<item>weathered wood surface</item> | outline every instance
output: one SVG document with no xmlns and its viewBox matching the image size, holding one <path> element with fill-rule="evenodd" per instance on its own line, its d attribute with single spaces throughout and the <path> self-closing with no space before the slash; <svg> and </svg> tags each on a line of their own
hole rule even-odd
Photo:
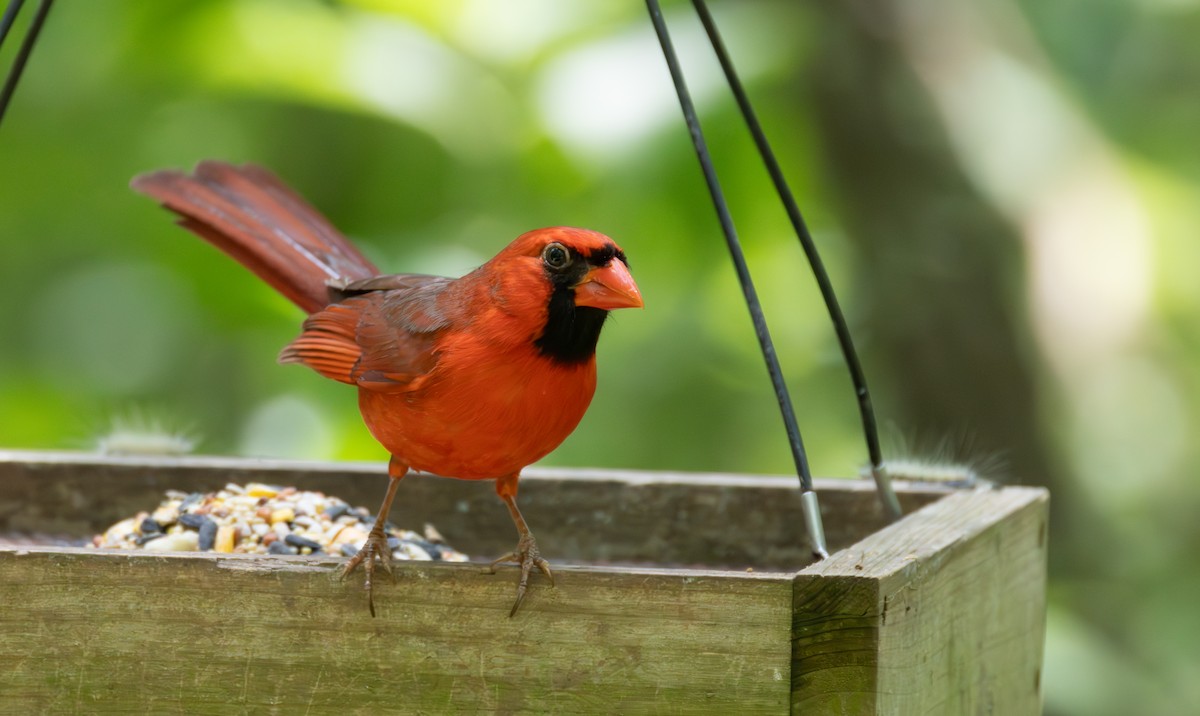
<svg viewBox="0 0 1200 716">
<path fill-rule="evenodd" d="M 379 619 L 369 618 L 361 588 L 332 580 L 336 562 L 323 558 L 105 552 L 48 546 L 0 551 L 0 713 L 435 713 L 462 712 L 590 713 L 1019 714 L 1038 713 L 1045 600 L 1045 490 L 1022 488 L 953 492 L 931 487 L 900 486 L 902 501 L 915 512 L 885 529 L 870 485 L 853 481 L 820 481 L 822 508 L 836 551 L 829 560 L 794 570 L 808 561 L 794 483 L 784 479 L 535 469 L 522 483 L 522 501 L 555 567 L 556 589 L 537 576 L 520 614 L 507 619 L 517 573 L 511 568 L 489 577 L 472 564 L 397 564 L 397 584 L 382 583 L 375 596 Z M 161 460 L 36 453 L 0 453 L 0 530 L 89 533 L 158 502 L 164 489 L 209 490 L 234 480 L 292 484 L 372 505 L 382 486 L 378 465 L 321 465 L 199 458 Z M 419 479 L 406 481 L 410 508 L 438 524 L 456 546 L 487 556 L 510 546 L 511 527 L 487 484 Z M 602 560 L 756 567 L 756 572 L 569 565 Z"/>
<path fill-rule="evenodd" d="M 0 708 L 4 713 L 446 713 L 488 711 L 507 713 L 785 713 L 788 707 L 792 575 L 556 567 L 556 589 L 537 579 L 520 614 L 508 619 L 516 571 L 483 576 L 476 564 L 398 564 L 396 585 L 385 584 L 377 596 L 378 619 L 369 617 L 360 588 L 330 580 L 334 562 L 315 559 L 198 555 L 157 556 L 73 549 L 0 550 Z"/>
<path fill-rule="evenodd" d="M 1034 487 L 954 493 L 819 563 L 804 568 L 796 577 L 793 672 L 793 713 L 896 714 L 1036 714 L 1041 712 L 1041 673 L 1045 620 L 1047 491 Z"/>
<path fill-rule="evenodd" d="M 548 559 L 593 563 L 620 563 L 795 570 L 812 561 L 801 513 L 795 478 L 734 475 L 532 468 L 521 479 L 519 502 Z M 89 454 L 0 451 L 0 533 L 61 533 L 89 536 L 124 518 L 157 505 L 166 489 L 210 492 L 229 482 L 261 481 L 320 491 L 375 510 L 387 486 L 383 463 L 321 463 L 204 457 L 164 458 L 104 457 Z M 464 481 L 417 475 L 403 480 L 391 515 L 394 523 L 419 530 L 426 521 L 435 524 L 453 546 L 474 557 L 498 556 L 513 548 L 514 528 L 490 481 Z M 885 524 L 872 483 L 862 480 L 817 480 L 830 548 L 837 549 L 852 544 Z M 946 495 L 946 487 L 897 483 L 904 509 L 912 510 Z"/>
</svg>

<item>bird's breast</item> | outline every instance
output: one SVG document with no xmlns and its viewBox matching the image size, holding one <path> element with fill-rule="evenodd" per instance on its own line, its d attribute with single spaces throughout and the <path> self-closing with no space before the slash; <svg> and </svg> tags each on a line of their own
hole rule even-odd
<svg viewBox="0 0 1200 716">
<path fill-rule="evenodd" d="M 438 363 L 417 389 L 403 393 L 385 393 L 359 389 L 360 408 L 367 426 L 378 441 L 392 454 L 414 468 L 447 477 L 486 479 L 513 474 L 552 451 L 575 429 L 591 401 L 596 385 L 595 359 L 565 366 L 541 356 L 533 345 L 501 348 L 463 335 L 440 346 Z"/>
</svg>

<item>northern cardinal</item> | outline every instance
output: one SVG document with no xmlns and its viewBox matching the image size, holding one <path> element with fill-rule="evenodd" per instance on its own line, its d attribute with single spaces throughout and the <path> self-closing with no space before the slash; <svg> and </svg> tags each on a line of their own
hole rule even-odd
<svg viewBox="0 0 1200 716">
<path fill-rule="evenodd" d="M 191 174 L 167 170 L 134 177 L 131 188 L 156 199 L 181 217 L 178 223 L 240 262 L 309 314 L 300 335 L 281 351 L 280 363 L 302 363 L 326 377 L 358 387 L 360 413 L 372 434 L 390 454 L 388 489 L 366 544 L 340 571 L 343 579 L 363 563 L 369 607 L 374 616 L 372 585 L 376 562 L 391 575 L 384 525 L 399 482 L 410 469 L 461 479 L 492 479 L 520 534 L 516 549 L 492 563 L 516 562 L 521 570 L 511 617 L 521 605 L 534 566 L 554 582 L 550 569 L 516 504 L 520 470 L 554 450 L 577 426 L 592 399 L 596 383 L 595 346 L 609 310 L 644 305 L 621 248 L 603 233 L 568 227 L 545 228 L 523 234 L 479 268 L 458 279 L 412 274 L 384 275 L 317 211 L 262 167 L 204 161 Z"/>
</svg>

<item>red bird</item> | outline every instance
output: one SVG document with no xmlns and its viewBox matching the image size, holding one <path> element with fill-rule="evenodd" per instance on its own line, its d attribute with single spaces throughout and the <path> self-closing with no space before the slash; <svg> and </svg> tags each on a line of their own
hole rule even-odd
<svg viewBox="0 0 1200 716">
<path fill-rule="evenodd" d="M 160 171 L 136 177 L 130 185 L 180 216 L 179 224 L 227 253 L 309 314 L 301 334 L 280 353 L 280 363 L 302 363 L 324 376 L 358 387 L 360 411 L 369 430 L 390 454 L 388 489 L 367 542 L 340 572 L 343 578 L 363 563 L 370 608 L 374 616 L 372 581 L 376 563 L 391 574 L 384 525 L 399 482 L 410 469 L 461 479 L 492 479 L 520 534 L 516 550 L 492 563 L 516 562 L 522 570 L 511 615 L 518 611 L 533 567 L 554 578 L 516 504 L 520 470 L 554 450 L 577 426 L 592 399 L 596 383 L 595 346 L 609 310 L 644 305 L 622 250 L 605 234 L 561 226 L 523 233 L 486 264 L 458 279 L 412 274 L 384 275 L 321 215 L 271 173 L 257 166 L 205 161 L 191 173 Z"/>
</svg>

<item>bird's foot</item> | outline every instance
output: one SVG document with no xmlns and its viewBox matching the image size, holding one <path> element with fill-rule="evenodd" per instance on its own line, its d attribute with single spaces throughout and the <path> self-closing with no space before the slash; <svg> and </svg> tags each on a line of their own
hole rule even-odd
<svg viewBox="0 0 1200 716">
<path fill-rule="evenodd" d="M 344 564 L 338 578 L 343 580 L 353 572 L 361 562 L 365 571 L 364 588 L 368 594 L 368 603 L 371 616 L 376 616 L 373 601 L 373 580 L 376 566 L 380 566 L 394 582 L 395 578 L 391 568 L 391 549 L 388 543 L 388 537 L 378 525 L 371 530 L 362 548 Z"/>
<path fill-rule="evenodd" d="M 520 539 L 516 549 L 508 554 L 493 561 L 486 571 L 494 575 L 496 565 L 503 563 L 515 563 L 520 566 L 521 574 L 517 589 L 517 596 L 509 616 L 514 616 L 521 605 L 527 589 L 528 580 L 534 567 L 538 568 L 550 581 L 553 588 L 554 580 L 548 561 L 541 557 L 535 540 L 532 533 L 525 533 Z"/>
</svg>

